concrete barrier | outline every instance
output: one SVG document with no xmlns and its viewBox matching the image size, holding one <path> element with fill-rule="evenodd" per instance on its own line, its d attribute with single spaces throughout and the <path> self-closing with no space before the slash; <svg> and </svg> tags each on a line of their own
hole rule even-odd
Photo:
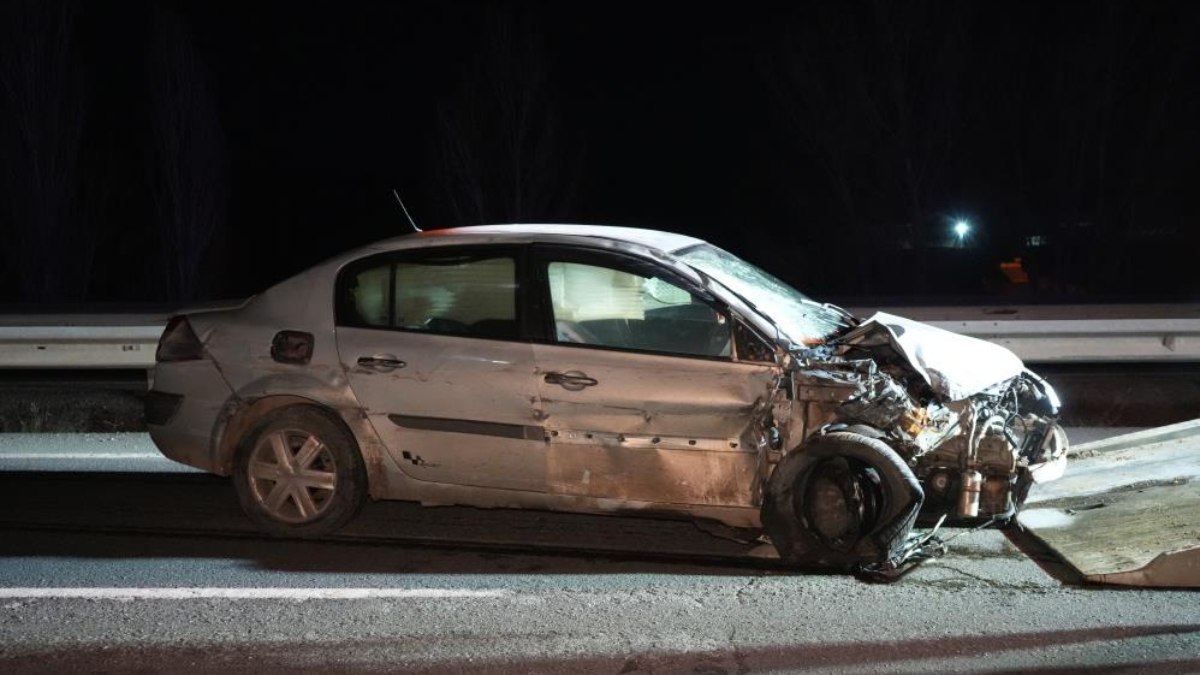
<svg viewBox="0 0 1200 675">
<path fill-rule="evenodd" d="M 1034 486 L 1017 521 L 1078 571 L 1084 580 L 1096 583 L 1160 587 L 1200 587 L 1200 489 L 1200 419 L 1123 435 L 1074 447 L 1065 475 L 1059 480 Z"/>
</svg>

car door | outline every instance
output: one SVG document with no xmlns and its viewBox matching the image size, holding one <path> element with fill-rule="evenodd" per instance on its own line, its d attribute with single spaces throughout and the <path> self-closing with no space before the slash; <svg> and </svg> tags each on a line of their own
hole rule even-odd
<svg viewBox="0 0 1200 675">
<path fill-rule="evenodd" d="M 439 247 L 374 256 L 346 267 L 338 276 L 337 339 L 339 353 L 353 391 L 390 455 L 406 473 L 420 480 L 484 487 L 545 491 L 544 435 L 536 414 L 537 385 L 533 351 L 522 327 L 524 293 L 520 281 L 523 256 L 521 247 Z"/>
<path fill-rule="evenodd" d="M 772 364 L 738 362 L 733 356 L 731 313 L 702 289 L 648 260 L 607 252 L 538 246 L 534 259 L 546 340 L 535 345 L 540 403 L 548 440 L 546 478 L 552 491 L 564 494 L 672 504 L 743 506 L 754 503 L 760 466 L 765 457 L 766 433 L 763 424 L 777 384 L 778 369 Z"/>
</svg>

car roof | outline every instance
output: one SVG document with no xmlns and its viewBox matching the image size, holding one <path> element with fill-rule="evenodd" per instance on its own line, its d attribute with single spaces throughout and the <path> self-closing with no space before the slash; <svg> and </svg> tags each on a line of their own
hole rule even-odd
<svg viewBox="0 0 1200 675">
<path fill-rule="evenodd" d="M 389 248 L 414 244 L 417 240 L 435 237 L 473 239 L 477 236 L 510 238 L 517 242 L 560 241 L 564 238 L 581 237 L 597 238 L 640 245 L 645 247 L 667 252 L 675 251 L 689 246 L 705 243 L 699 239 L 685 235 L 656 230 L 615 226 L 568 224 L 495 224 L 431 230 L 394 238 L 378 243 L 376 247 Z"/>
<path fill-rule="evenodd" d="M 685 248 L 707 243 L 695 237 L 657 230 L 614 226 L 569 224 L 498 224 L 430 230 L 394 237 L 343 253 L 275 285 L 246 302 L 247 308 L 255 302 L 271 306 L 270 311 L 280 316 L 289 316 L 302 311 L 323 312 L 325 304 L 310 302 L 317 280 L 328 280 L 347 264 L 368 255 L 415 249 L 457 245 L 495 244 L 501 241 L 515 244 L 540 243 L 583 244 L 589 239 L 607 242 L 606 246 L 617 248 L 630 247 L 663 254 L 666 262 L 685 275 L 698 279 L 698 274 L 693 268 L 679 260 L 671 260 L 671 254 Z M 735 295 L 727 297 L 713 289 L 763 332 L 769 334 L 773 328 L 767 319 L 761 318 Z"/>
</svg>

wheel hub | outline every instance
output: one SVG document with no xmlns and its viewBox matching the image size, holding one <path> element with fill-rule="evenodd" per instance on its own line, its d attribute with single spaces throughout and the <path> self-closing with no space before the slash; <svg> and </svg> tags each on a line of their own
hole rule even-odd
<svg viewBox="0 0 1200 675">
<path fill-rule="evenodd" d="M 283 522 L 302 523 L 316 519 L 328 508 L 337 486 L 336 468 L 332 453 L 318 437 L 307 432 L 296 430 L 278 430 L 264 437 L 251 454 L 249 471 L 250 485 L 255 500 L 272 517 Z"/>
<path fill-rule="evenodd" d="M 877 504 L 876 485 L 866 468 L 851 466 L 845 459 L 836 458 L 825 461 L 814 467 L 808 482 L 803 507 L 803 513 L 813 532 L 833 550 L 848 551 L 873 527 L 877 519 Z"/>
</svg>

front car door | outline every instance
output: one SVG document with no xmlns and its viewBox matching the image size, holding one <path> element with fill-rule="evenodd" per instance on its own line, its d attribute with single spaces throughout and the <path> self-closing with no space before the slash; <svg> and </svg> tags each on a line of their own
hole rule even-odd
<svg viewBox="0 0 1200 675">
<path fill-rule="evenodd" d="M 543 422 L 547 435 L 546 479 L 552 493 L 680 505 L 746 506 L 756 503 L 769 437 L 769 412 L 779 384 L 779 370 L 774 364 L 737 361 L 733 341 L 734 316 L 702 288 L 654 261 L 609 251 L 537 246 L 533 259 L 546 340 L 534 345 Z"/>
<path fill-rule="evenodd" d="M 405 473 L 417 479 L 451 484 L 538 491 L 545 491 L 544 435 L 536 416 L 537 385 L 532 344 L 525 338 L 522 277 L 524 248 L 511 246 L 431 247 L 376 255 L 348 266 L 338 275 L 337 337 L 339 354 L 356 397 L 388 451 Z"/>
</svg>

